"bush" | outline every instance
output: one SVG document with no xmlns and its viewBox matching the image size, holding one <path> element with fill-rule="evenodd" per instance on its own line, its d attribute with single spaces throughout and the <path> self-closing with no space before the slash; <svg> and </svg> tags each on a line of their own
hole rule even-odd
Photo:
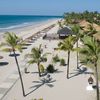
<svg viewBox="0 0 100 100">
<path fill-rule="evenodd" d="M 47 68 L 47 72 L 50 73 L 54 73 L 55 71 L 54 66 L 51 64 L 49 64 Z"/>
<path fill-rule="evenodd" d="M 59 57 L 57 56 L 59 55 L 57 55 L 53 57 L 53 62 L 55 63 L 60 61 Z"/>
<path fill-rule="evenodd" d="M 47 62 L 47 58 L 42 58 L 42 62 Z"/>
<path fill-rule="evenodd" d="M 45 72 L 45 69 L 43 65 L 41 63 L 39 67 L 40 68 L 40 72 L 43 73 Z"/>
<path fill-rule="evenodd" d="M 63 66 L 65 65 L 65 60 L 63 59 L 60 60 L 60 65 L 64 65 Z"/>
</svg>

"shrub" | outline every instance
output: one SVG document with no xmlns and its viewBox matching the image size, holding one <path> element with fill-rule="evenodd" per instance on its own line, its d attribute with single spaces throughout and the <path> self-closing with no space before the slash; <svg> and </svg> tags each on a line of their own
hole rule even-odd
<svg viewBox="0 0 100 100">
<path fill-rule="evenodd" d="M 49 64 L 47 68 L 47 72 L 50 73 L 54 73 L 55 71 L 54 66 L 51 64 Z"/>
<path fill-rule="evenodd" d="M 55 63 L 60 61 L 59 57 L 57 56 L 59 55 L 57 55 L 53 57 L 53 62 Z"/>
<path fill-rule="evenodd" d="M 42 74 L 43 72 L 44 74 L 45 69 L 43 65 L 41 63 L 39 67 Z"/>
<path fill-rule="evenodd" d="M 47 58 L 42 58 L 42 60 L 41 58 L 42 62 L 47 62 Z"/>
<path fill-rule="evenodd" d="M 62 58 L 60 61 L 60 65 L 64 65 L 63 66 L 65 65 L 65 60 Z"/>
</svg>

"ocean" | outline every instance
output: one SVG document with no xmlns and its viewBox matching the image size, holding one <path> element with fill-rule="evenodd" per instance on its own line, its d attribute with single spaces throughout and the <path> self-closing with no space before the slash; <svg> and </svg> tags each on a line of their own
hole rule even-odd
<svg viewBox="0 0 100 100">
<path fill-rule="evenodd" d="M 31 25 L 45 21 L 57 18 L 61 18 L 61 16 L 37 16 L 33 15 L 35 16 L 31 15 L 0 15 L 0 31 L 6 31 L 6 30 L 19 28 Z"/>
</svg>

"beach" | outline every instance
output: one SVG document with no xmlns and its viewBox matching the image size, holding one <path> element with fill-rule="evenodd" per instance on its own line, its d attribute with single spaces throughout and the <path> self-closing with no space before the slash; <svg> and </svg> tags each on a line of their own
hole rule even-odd
<svg viewBox="0 0 100 100">
<path fill-rule="evenodd" d="M 66 77 L 66 66 L 60 66 L 60 64 L 59 63 L 55 65 L 56 69 L 58 69 L 59 70 L 55 73 L 49 75 L 53 78 L 52 79 L 49 83 L 44 83 L 42 80 L 42 76 L 41 79 L 38 75 L 37 71 L 37 65 L 35 64 L 28 66 L 26 63 L 24 58 L 25 54 L 30 52 L 33 47 L 37 47 L 41 44 L 42 44 L 43 52 L 49 52 L 52 54 L 48 55 L 48 61 L 45 63 L 43 63 L 45 67 L 45 69 L 48 65 L 48 64 L 52 63 L 52 56 L 57 54 L 62 58 L 66 59 L 67 58 L 67 54 L 66 52 L 54 51 L 54 48 L 58 46 L 59 40 L 51 40 L 53 41 L 48 40 L 44 40 L 43 41 L 42 36 L 40 36 L 24 50 L 23 51 L 20 55 L 20 56 L 17 57 L 20 65 L 20 69 L 22 73 L 23 83 L 24 83 L 25 91 L 26 96 L 24 98 L 22 94 L 21 86 L 17 69 L 15 62 L 16 61 L 12 58 L 14 57 L 8 57 L 9 53 L 2 52 L 1 56 L 5 57 L 2 60 L 1 58 L 1 62 L 6 61 L 4 62 L 8 62 L 8 64 L 0 67 L 0 76 L 1 74 L 0 81 L 0 90 L 1 88 L 0 94 L 1 100 L 29 100 L 43 98 L 43 100 L 66 100 L 64 99 L 73 100 L 94 100 L 95 98 L 95 90 L 91 91 L 89 91 L 85 88 L 88 86 L 88 82 L 87 82 L 89 75 L 90 74 L 81 74 L 77 76 L 77 74 L 75 77 L 74 73 L 78 74 L 77 73 L 76 66 L 76 52 L 72 52 L 71 55 L 71 61 L 74 61 L 72 62 L 71 63 L 70 74 L 72 78 L 68 79 Z M 56 34 L 59 27 L 57 24 L 57 21 L 59 20 L 54 20 L 52 21 L 51 21 L 42 25 L 42 26 L 30 29 L 31 28 L 26 29 L 22 31 L 19 31 L 22 33 L 17 35 L 21 36 L 24 40 L 25 39 L 36 33 L 40 31 L 40 34 Z M 45 33 L 41 32 L 43 29 L 48 27 L 52 25 L 53 24 L 55 24 L 56 25 Z M 25 67 L 29 67 L 28 68 L 29 73 L 27 74 L 24 73 L 24 69 Z M 47 44 L 47 48 L 43 47 Z M 17 53 L 19 53 L 18 51 Z M 88 73 L 88 70 L 87 71 Z"/>
<path fill-rule="evenodd" d="M 66 0 L 0 0 L 0 100 L 100 100 L 100 0 L 95 0 L 91 2 L 88 0 L 81 1 L 77 0 L 73 0 L 73 2 L 70 0 L 66 2 Z"/>
<path fill-rule="evenodd" d="M 53 24 L 57 24 L 58 19 L 55 20 L 47 21 L 41 24 L 42 25 L 39 24 L 37 28 L 36 26 L 34 27 L 31 26 L 30 28 L 30 26 L 25 28 L 20 29 L 15 30 L 17 29 L 14 30 L 11 30 L 11 32 L 15 32 L 19 37 L 23 38 L 23 40 L 29 37 L 42 30 L 47 27 L 51 26 Z M 6 79 L 3 77 L 6 77 L 12 72 L 11 69 L 10 69 L 7 67 L 6 68 L 2 68 L 0 69 L 0 73 L 2 77 L 0 77 L 0 82 L 1 84 L 2 80 Z M 0 60 L 3 61 L 8 61 L 10 64 L 13 60 L 13 57 L 11 60 L 11 56 L 9 60 L 9 55 L 8 57 L 9 53 L 3 52 L 2 51 L 1 56 L 5 57 L 4 58 Z M 2 35 L 0 41 L 1 42 L 3 42 L 4 41 L 3 34 Z M 5 70 L 9 71 L 5 73 L 8 74 L 6 76 L 4 75 L 5 71 L 3 70 Z M 15 66 L 11 64 L 11 65 L 8 64 L 7 66 Z M 18 30 L 21 32 L 17 34 L 17 33 Z M 12 70 L 16 68 L 13 67 L 12 69 Z"/>
<path fill-rule="evenodd" d="M 5 85 L 4 85 L 8 78 L 8 77 L 12 76 L 13 73 L 18 73 L 17 70 L 17 69 L 14 58 L 9 56 L 9 53 L 8 53 L 1 51 L 0 56 L 3 56 L 3 59 L 0 59 L 0 62 L 4 64 L 5 65 L 0 65 L 0 77 L 1 75 L 0 80 L 0 88 L 2 88 L 2 84 L 5 88 Z M 32 27 L 28 27 L 23 29 L 19 29 L 20 33 L 18 35 L 17 33 L 18 29 L 16 30 L 11 30 L 11 32 L 15 32 L 16 34 L 24 39 L 25 39 L 44 29 L 45 28 L 49 27 L 53 24 L 57 24 L 58 18 L 57 20 L 53 20 L 42 23 L 41 26 L 39 23 L 38 27 L 35 27 L 35 28 L 31 26 Z M 25 62 L 23 60 L 26 53 L 27 52 L 28 53 L 31 49 L 33 46 L 29 47 L 28 46 L 27 50 L 23 50 L 23 53 L 19 56 L 18 57 L 18 61 L 20 62 L 20 66 L 23 66 L 24 66 L 23 68 L 22 69 L 23 71 L 24 69 L 23 70 L 25 64 Z M 4 38 L 2 37 L 1 36 L 0 42 L 4 42 Z M 16 80 L 14 80 L 13 84 L 14 83 L 17 79 L 16 78 L 20 77 L 19 76 L 19 75 L 16 76 L 15 74 L 15 78 Z M 1 94 L 3 93 L 2 90 L 3 89 L 0 89 L 1 90 L 0 93 L 0 98 L 3 96 Z M 14 84 L 10 85 L 10 88 L 12 85 Z M 17 53 L 19 53 L 18 51 Z"/>
<path fill-rule="evenodd" d="M 0 41 L 3 41 L 3 36 L 5 32 L 13 32 L 17 34 L 18 36 L 24 38 L 22 39 L 27 39 L 25 38 L 29 37 L 34 34 L 40 31 L 49 26 L 58 22 L 58 20 L 62 20 L 59 18 L 60 19 L 56 18 L 58 19 L 53 19 L 45 21 L 39 23 L 38 21 L 38 23 L 34 25 L 35 24 L 27 26 L 20 28 L 10 29 L 3 32 L 0 32 Z"/>
</svg>

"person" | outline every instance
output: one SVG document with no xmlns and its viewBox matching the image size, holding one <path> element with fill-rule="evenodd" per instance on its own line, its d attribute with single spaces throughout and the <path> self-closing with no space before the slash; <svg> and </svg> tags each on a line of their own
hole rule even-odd
<svg viewBox="0 0 100 100">
<path fill-rule="evenodd" d="M 46 48 L 47 48 L 46 44 L 45 47 Z"/>
<path fill-rule="evenodd" d="M 89 85 L 90 84 L 93 84 L 93 78 L 90 76 L 88 80 Z"/>
<path fill-rule="evenodd" d="M 48 80 L 46 81 L 50 81 L 52 79 L 50 75 L 51 74 L 48 74 L 46 79 Z"/>
</svg>

